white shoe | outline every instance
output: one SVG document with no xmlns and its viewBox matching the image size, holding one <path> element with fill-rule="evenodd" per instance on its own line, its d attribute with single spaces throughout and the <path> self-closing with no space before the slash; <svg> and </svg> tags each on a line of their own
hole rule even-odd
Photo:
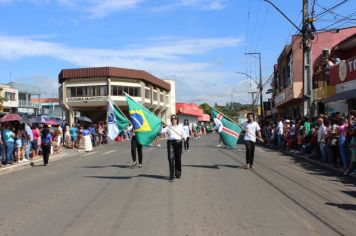
<svg viewBox="0 0 356 236">
<path fill-rule="evenodd" d="M 221 147 L 223 145 L 219 144 L 218 143 L 217 147 Z"/>
<path fill-rule="evenodd" d="M 190 152 L 190 150 L 187 150 L 187 152 Z"/>
<path fill-rule="evenodd" d="M 157 144 L 157 147 L 161 147 L 161 145 L 159 144 Z"/>
</svg>

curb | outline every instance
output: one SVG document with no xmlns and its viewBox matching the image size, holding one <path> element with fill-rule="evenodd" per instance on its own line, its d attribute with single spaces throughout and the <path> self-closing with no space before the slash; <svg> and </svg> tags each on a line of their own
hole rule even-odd
<svg viewBox="0 0 356 236">
<path fill-rule="evenodd" d="M 284 151 L 279 151 L 275 149 L 268 146 L 263 145 L 259 145 L 259 146 L 270 149 L 274 150 L 277 152 L 279 152 L 292 157 L 296 159 L 304 161 L 311 164 L 321 166 L 331 171 L 338 172 L 343 177 L 348 178 L 350 177 L 356 179 L 356 176 L 352 175 L 344 176 L 343 174 L 343 170 L 336 168 L 328 164 L 320 162 L 316 160 L 309 158 L 307 157 L 309 156 L 293 153 L 292 153 Z"/>
</svg>

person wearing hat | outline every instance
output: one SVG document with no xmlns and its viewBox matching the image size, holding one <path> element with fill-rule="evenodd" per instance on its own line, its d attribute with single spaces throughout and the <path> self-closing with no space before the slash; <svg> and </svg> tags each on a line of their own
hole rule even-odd
<svg viewBox="0 0 356 236">
<path fill-rule="evenodd" d="M 170 181 L 173 181 L 174 177 L 179 178 L 181 178 L 182 171 L 181 166 L 182 143 L 182 140 L 186 141 L 186 134 L 182 125 L 179 124 L 179 120 L 177 116 L 178 115 L 173 114 L 171 117 L 171 125 L 167 126 L 166 127 L 162 129 L 161 134 L 165 134 L 168 136 L 167 139 L 167 149 L 169 165 L 169 173 L 170 173 L 169 177 Z"/>
</svg>

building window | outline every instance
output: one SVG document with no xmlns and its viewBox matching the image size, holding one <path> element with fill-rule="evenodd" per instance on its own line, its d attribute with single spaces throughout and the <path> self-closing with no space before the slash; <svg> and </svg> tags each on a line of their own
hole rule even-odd
<svg viewBox="0 0 356 236">
<path fill-rule="evenodd" d="M 290 85 L 291 85 L 293 81 L 293 60 L 292 53 L 290 53 L 287 58 L 288 65 L 287 70 L 287 79 L 288 77 L 287 84 Z"/>
<path fill-rule="evenodd" d="M 153 94 L 153 100 L 156 101 L 157 101 L 157 92 L 154 91 Z"/>
<path fill-rule="evenodd" d="M 83 97 L 102 96 L 107 96 L 107 86 L 103 85 L 104 86 L 90 86 L 72 87 L 68 88 L 67 93 L 68 91 L 68 97 Z"/>
<path fill-rule="evenodd" d="M 150 89 L 145 89 L 145 98 L 147 99 L 151 99 L 151 93 Z"/>
<path fill-rule="evenodd" d="M 163 101 L 164 97 L 163 94 L 160 94 L 160 102 L 164 102 L 164 99 Z"/>
<path fill-rule="evenodd" d="M 15 101 L 15 95 L 17 94 L 9 92 L 5 92 L 5 101 Z"/>
<path fill-rule="evenodd" d="M 125 95 L 124 92 L 130 95 L 131 96 L 135 97 L 139 97 L 140 95 L 140 87 L 132 87 L 122 86 L 112 85 L 111 88 L 112 92 L 112 96 L 123 96 Z"/>
</svg>

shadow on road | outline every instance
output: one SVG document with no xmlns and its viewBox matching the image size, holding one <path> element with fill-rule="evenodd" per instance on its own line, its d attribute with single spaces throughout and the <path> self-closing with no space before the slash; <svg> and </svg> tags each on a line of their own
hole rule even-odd
<svg viewBox="0 0 356 236">
<path fill-rule="evenodd" d="M 326 203 L 326 205 L 333 206 L 335 206 L 341 209 L 347 210 L 351 210 L 355 211 L 356 209 L 356 205 L 352 204 L 344 204 L 330 203 Z"/>
<path fill-rule="evenodd" d="M 183 165 L 181 166 L 190 167 L 204 168 L 213 169 L 220 169 L 220 167 L 235 168 L 243 168 L 242 166 L 234 165 L 217 164 L 216 164 L 212 165 Z"/>
<path fill-rule="evenodd" d="M 119 180 L 130 179 L 133 177 L 129 176 L 83 176 L 87 178 L 91 178 L 106 179 L 114 179 Z"/>
<path fill-rule="evenodd" d="M 123 180 L 140 177 L 155 179 L 163 180 L 167 180 L 169 179 L 168 176 L 155 175 L 143 174 L 139 174 L 141 175 L 133 176 L 85 176 L 83 177 L 90 178 L 106 179 L 119 180 Z"/>
</svg>

